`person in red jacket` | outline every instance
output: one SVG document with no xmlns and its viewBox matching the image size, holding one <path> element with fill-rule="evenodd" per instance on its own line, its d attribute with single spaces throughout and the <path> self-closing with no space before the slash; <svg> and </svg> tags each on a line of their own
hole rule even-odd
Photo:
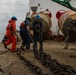
<svg viewBox="0 0 76 75">
<path fill-rule="evenodd" d="M 11 20 L 8 21 L 8 24 L 6 28 L 6 35 L 8 39 L 7 41 L 3 43 L 5 48 L 7 49 L 7 45 L 11 44 L 12 42 L 12 46 L 11 50 L 10 48 L 11 52 L 15 52 L 16 50 L 16 38 L 15 34 L 16 28 L 16 23 L 17 19 L 14 15 L 11 19 Z"/>
</svg>

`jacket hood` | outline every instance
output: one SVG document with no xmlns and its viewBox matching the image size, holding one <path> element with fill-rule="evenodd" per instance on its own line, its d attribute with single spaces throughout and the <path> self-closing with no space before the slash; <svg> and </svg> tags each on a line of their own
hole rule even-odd
<svg viewBox="0 0 76 75">
<path fill-rule="evenodd" d="M 14 21 L 10 20 L 9 19 L 8 23 L 12 23 Z"/>
</svg>

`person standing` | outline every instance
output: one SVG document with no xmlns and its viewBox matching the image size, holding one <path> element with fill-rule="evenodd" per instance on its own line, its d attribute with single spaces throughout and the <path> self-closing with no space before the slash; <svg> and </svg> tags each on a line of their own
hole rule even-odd
<svg viewBox="0 0 76 75">
<path fill-rule="evenodd" d="M 20 25 L 20 35 L 23 42 L 22 43 L 21 49 L 22 48 L 24 50 L 30 50 L 30 46 L 31 38 L 29 32 L 29 24 L 31 21 L 32 20 L 28 17 L 26 17 L 26 18 Z M 26 46 L 26 49 L 24 49 L 24 46 Z"/>
<path fill-rule="evenodd" d="M 37 41 L 39 41 L 39 47 L 40 45 L 39 50 L 42 51 L 43 50 L 43 46 L 42 33 L 42 28 L 43 26 L 41 21 L 40 20 L 41 16 L 40 18 L 40 15 L 36 15 L 35 18 L 34 22 L 33 23 L 33 30 L 34 42 L 34 48 L 33 49 L 35 54 L 37 52 L 37 48 L 38 44 L 37 46 Z M 35 55 L 36 57 L 36 54 Z"/>
<path fill-rule="evenodd" d="M 6 42 L 3 42 L 5 48 L 7 49 L 7 45 L 11 44 L 12 42 L 12 46 L 10 50 L 12 51 L 10 52 L 15 52 L 16 50 L 16 38 L 15 34 L 16 30 L 16 24 L 17 18 L 14 16 L 12 16 L 11 20 L 8 21 L 8 24 L 6 28 L 6 35 L 8 39 Z"/>
</svg>

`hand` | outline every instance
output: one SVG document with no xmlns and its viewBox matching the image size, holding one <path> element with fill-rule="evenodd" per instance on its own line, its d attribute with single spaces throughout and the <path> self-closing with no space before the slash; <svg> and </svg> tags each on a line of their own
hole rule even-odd
<svg viewBox="0 0 76 75">
<path fill-rule="evenodd" d="M 30 30 L 27 31 L 30 33 Z"/>
</svg>

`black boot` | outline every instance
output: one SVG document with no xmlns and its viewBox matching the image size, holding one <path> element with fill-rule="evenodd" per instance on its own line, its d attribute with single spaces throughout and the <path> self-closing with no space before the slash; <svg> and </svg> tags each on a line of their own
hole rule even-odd
<svg viewBox="0 0 76 75">
<path fill-rule="evenodd" d="M 7 49 L 7 45 L 3 42 L 4 48 Z"/>
</svg>

